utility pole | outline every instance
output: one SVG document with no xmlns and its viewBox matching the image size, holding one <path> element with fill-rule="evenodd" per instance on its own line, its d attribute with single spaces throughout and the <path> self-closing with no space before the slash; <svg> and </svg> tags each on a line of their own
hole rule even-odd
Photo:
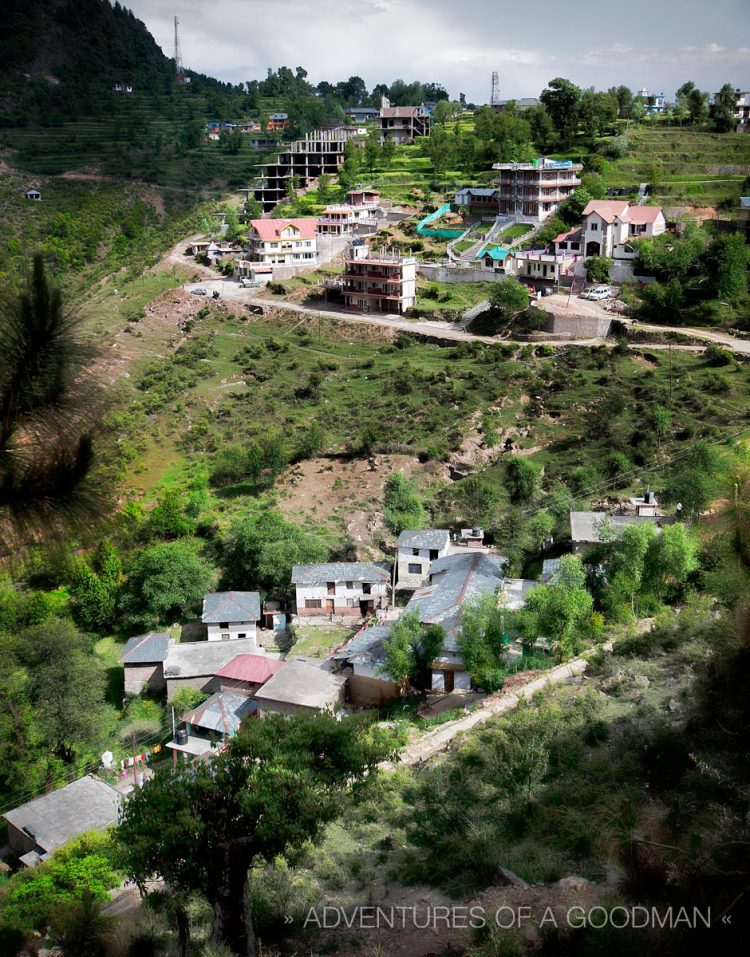
<svg viewBox="0 0 750 957">
<path fill-rule="evenodd" d="M 672 344 L 670 341 L 668 345 L 669 363 L 669 401 L 670 409 L 672 406 L 672 387 L 673 383 L 672 374 Z"/>
</svg>

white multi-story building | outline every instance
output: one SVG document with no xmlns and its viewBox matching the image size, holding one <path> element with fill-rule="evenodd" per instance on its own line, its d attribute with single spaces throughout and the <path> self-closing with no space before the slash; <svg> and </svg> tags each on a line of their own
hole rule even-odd
<svg viewBox="0 0 750 957">
<path fill-rule="evenodd" d="M 215 641 L 237 639 L 256 639 L 256 625 L 261 616 L 260 599 L 258 592 L 248 592 L 231 591 L 219 593 L 209 593 L 204 598 L 201 622 L 206 626 L 208 641 Z"/>
<path fill-rule="evenodd" d="M 603 256 L 618 260 L 633 260 L 636 255 L 636 249 L 632 244 L 632 240 L 640 238 L 658 236 L 666 231 L 666 223 L 662 208 L 654 206 L 632 206 L 626 201 L 602 200 L 591 200 L 582 213 L 583 249 L 586 256 Z"/>
<path fill-rule="evenodd" d="M 424 529 L 402 531 L 396 543 L 397 557 L 397 589 L 411 589 L 419 587 L 429 574 L 430 563 L 447 554 L 450 543 L 450 536 L 447 530 Z"/>
<path fill-rule="evenodd" d="M 386 250 L 374 251 L 364 244 L 353 244 L 346 250 L 343 295 L 347 306 L 363 311 L 402 313 L 416 304 L 416 257 L 403 255 L 397 251 Z"/>
<path fill-rule="evenodd" d="M 334 562 L 329 563 L 297 565 L 293 566 L 291 580 L 296 590 L 296 612 L 298 616 L 310 618 L 335 616 L 364 617 L 387 605 L 390 573 L 383 565 L 365 562 Z"/>
<path fill-rule="evenodd" d="M 314 217 L 300 219 L 271 219 L 251 220 L 249 224 L 247 254 L 249 260 L 276 265 L 296 266 L 301 265 L 315 265 L 317 258 L 316 228 L 318 223 Z"/>
<path fill-rule="evenodd" d="M 569 161 L 557 161 L 542 157 L 526 163 L 495 163 L 492 168 L 501 174 L 497 180 L 498 211 L 501 216 L 514 216 L 520 219 L 542 222 L 556 213 L 560 205 L 581 183 L 579 176 L 583 168 L 582 164 Z"/>
<path fill-rule="evenodd" d="M 664 93 L 651 93 L 645 88 L 641 88 L 636 95 L 643 103 L 646 114 L 651 115 L 659 115 L 665 112 L 666 108 L 666 99 Z"/>
<path fill-rule="evenodd" d="M 358 223 L 367 221 L 373 215 L 373 209 L 363 205 L 336 204 L 325 207 L 317 221 L 317 234 L 322 235 L 341 235 L 352 232 Z"/>
</svg>

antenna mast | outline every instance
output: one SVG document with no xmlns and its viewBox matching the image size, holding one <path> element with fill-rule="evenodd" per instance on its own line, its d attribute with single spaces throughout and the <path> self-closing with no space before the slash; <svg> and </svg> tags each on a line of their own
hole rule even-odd
<svg viewBox="0 0 750 957">
<path fill-rule="evenodd" d="M 499 79 L 499 73 L 493 70 L 491 80 L 491 90 L 490 105 L 494 107 L 498 105 L 500 100 Z"/>
<path fill-rule="evenodd" d="M 179 84 L 184 81 L 184 75 L 179 36 L 179 21 L 176 15 L 174 17 L 174 55 L 176 80 Z"/>
</svg>

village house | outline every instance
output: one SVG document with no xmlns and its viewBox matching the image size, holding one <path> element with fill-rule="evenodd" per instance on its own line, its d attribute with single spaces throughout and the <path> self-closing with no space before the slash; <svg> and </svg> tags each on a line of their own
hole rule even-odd
<svg viewBox="0 0 750 957">
<path fill-rule="evenodd" d="M 466 187 L 455 194 L 453 204 L 456 208 L 468 207 L 472 214 L 485 214 L 494 216 L 498 215 L 500 195 L 498 188 Z"/>
<path fill-rule="evenodd" d="M 741 197 L 738 213 L 738 222 L 739 228 L 744 236 L 746 241 L 750 241 L 750 197 Z"/>
<path fill-rule="evenodd" d="M 404 313 L 416 304 L 416 258 L 396 251 L 384 250 L 373 251 L 365 243 L 347 247 L 344 259 L 343 296 L 348 307 L 367 312 Z"/>
<path fill-rule="evenodd" d="M 523 251 L 519 250 L 510 253 L 504 260 L 504 270 L 507 275 L 514 276 L 520 280 L 532 280 L 544 283 L 556 284 L 563 278 L 573 275 L 577 257 L 571 253 L 549 253 L 542 250 Z"/>
<path fill-rule="evenodd" d="M 146 634 L 132 637 L 127 642 L 120 658 L 124 671 L 124 690 L 126 694 L 138 695 L 144 691 L 161 692 L 166 687 L 163 670 L 163 664 L 168 654 L 171 638 L 168 633 L 150 632 Z"/>
<path fill-rule="evenodd" d="M 317 229 L 318 235 L 331 235 L 338 236 L 353 232 L 359 223 L 369 219 L 372 214 L 372 210 L 362 205 L 356 206 L 345 204 L 334 204 L 326 207 L 321 213 L 317 221 Z"/>
<path fill-rule="evenodd" d="M 421 585 L 429 573 L 430 563 L 447 554 L 450 546 L 450 533 L 446 530 L 424 529 L 426 530 L 403 530 L 396 541 L 397 563 L 397 576 L 396 580 L 398 589 L 412 589 Z"/>
<path fill-rule="evenodd" d="M 399 695 L 400 689 L 387 672 L 385 647 L 390 638 L 390 626 L 386 624 L 365 627 L 332 654 L 331 658 L 337 668 L 350 668 L 351 672 L 346 688 L 346 697 L 348 702 L 357 707 L 374 707 L 379 706 Z"/>
<path fill-rule="evenodd" d="M 352 206 L 378 206 L 381 201 L 381 192 L 375 189 L 362 188 L 349 190 L 346 194 L 347 203 Z"/>
<path fill-rule="evenodd" d="M 9 845 L 23 865 L 33 867 L 45 860 L 56 850 L 80 835 L 92 830 L 102 830 L 117 823 L 122 796 L 116 789 L 94 775 L 87 775 L 7 812 L 3 816 L 7 824 Z"/>
<path fill-rule="evenodd" d="M 201 620 L 206 627 L 208 641 L 223 641 L 239 639 L 247 639 L 256 640 L 256 626 L 261 617 L 260 597 L 257 592 L 248 592 L 230 591 L 219 593 L 211 593 L 204 596 Z"/>
<path fill-rule="evenodd" d="M 737 132 L 750 132 L 750 91 L 743 91 L 735 89 L 734 116 L 737 124 L 736 129 Z"/>
<path fill-rule="evenodd" d="M 510 251 L 504 248 L 494 245 L 483 248 L 477 253 L 476 258 L 482 265 L 483 268 L 490 269 L 499 272 L 505 272 L 505 260 L 510 255 Z"/>
<path fill-rule="evenodd" d="M 296 616 L 305 619 L 339 616 L 351 618 L 366 617 L 387 605 L 390 579 L 390 573 L 383 565 L 366 562 L 335 562 L 333 563 L 295 565 L 292 570 L 291 582 L 296 586 Z"/>
<path fill-rule="evenodd" d="M 234 262 L 233 277 L 238 280 L 247 279 L 251 282 L 258 283 L 266 283 L 273 279 L 273 266 L 269 263 L 264 263 L 248 260 L 242 257 L 238 257 Z"/>
<path fill-rule="evenodd" d="M 317 220 L 313 218 L 299 219 L 269 219 L 251 220 L 249 224 L 247 254 L 249 260 L 272 265 L 315 265 L 317 256 L 316 230 Z"/>
<path fill-rule="evenodd" d="M 350 676 L 350 669 L 334 673 L 330 662 L 322 662 L 299 658 L 285 660 L 283 669 L 276 674 L 255 693 L 259 716 L 269 713 L 279 713 L 287 715 L 316 713 L 320 711 L 333 712 L 344 704 L 346 684 Z"/>
<path fill-rule="evenodd" d="M 477 550 L 445 555 L 430 565 L 429 580 L 415 591 L 405 608 L 405 612 L 415 611 L 423 625 L 440 624 L 444 627 L 446 635 L 441 653 L 431 664 L 431 687 L 433 691 L 450 692 L 457 690 L 470 690 L 472 677 L 467 673 L 457 642 L 462 609 L 465 602 L 481 595 L 497 594 L 504 579 L 503 569 L 507 562 L 506 557 Z"/>
<path fill-rule="evenodd" d="M 284 666 L 284 662 L 269 655 L 248 653 L 235 656 L 216 672 L 219 691 L 231 691 L 251 696 L 276 673 Z"/>
<path fill-rule="evenodd" d="M 646 115 L 660 115 L 666 111 L 666 99 L 664 93 L 650 93 L 644 86 L 635 96 L 642 101 Z"/>
<path fill-rule="evenodd" d="M 397 145 L 412 143 L 416 137 L 428 136 L 430 132 L 431 122 L 430 114 L 421 106 L 403 106 L 391 107 L 387 99 L 383 97 L 383 105 L 380 110 L 381 142 L 388 136 Z"/>
<path fill-rule="evenodd" d="M 583 247 L 586 256 L 602 256 L 618 260 L 633 260 L 637 254 L 636 249 L 632 242 L 634 239 L 658 236 L 666 231 L 666 221 L 661 207 L 641 205 L 633 206 L 626 201 L 608 200 L 591 200 L 582 213 Z"/>
<path fill-rule="evenodd" d="M 176 732 L 174 739 L 165 745 L 176 754 L 181 752 L 186 760 L 219 750 L 239 730 L 243 720 L 256 713 L 258 709 L 257 702 L 250 696 L 241 692 L 227 690 L 216 692 L 196 708 L 181 717 L 182 726 Z"/>
<path fill-rule="evenodd" d="M 282 132 L 289 126 L 289 118 L 287 113 L 282 112 L 278 112 L 270 115 L 266 123 L 266 127 L 267 131 L 277 131 Z"/>
<path fill-rule="evenodd" d="M 583 226 L 578 226 L 557 235 L 552 241 L 555 253 L 559 255 L 564 255 L 568 254 L 577 256 L 583 254 Z"/>
<path fill-rule="evenodd" d="M 171 700 L 181 688 L 190 687 L 210 694 L 220 689 L 222 679 L 216 676 L 221 669 L 240 654 L 258 654 L 258 649 L 254 638 L 236 639 L 229 641 L 195 641 L 171 642 L 167 655 L 163 663 L 163 670 L 167 691 L 167 700 Z"/>
<path fill-rule="evenodd" d="M 500 173 L 496 181 L 499 200 L 499 214 L 542 223 L 557 212 L 561 203 L 581 184 L 580 175 L 584 166 L 568 160 L 558 161 L 540 157 L 531 162 L 521 163 L 495 163 L 492 168 Z"/>
<path fill-rule="evenodd" d="M 379 118 L 380 112 L 376 107 L 349 107 L 344 110 L 344 115 L 350 117 L 357 123 L 365 122 Z"/>
<path fill-rule="evenodd" d="M 41 201 L 41 193 L 38 189 L 34 188 L 30 188 L 24 194 L 26 199 L 32 201 Z"/>
</svg>

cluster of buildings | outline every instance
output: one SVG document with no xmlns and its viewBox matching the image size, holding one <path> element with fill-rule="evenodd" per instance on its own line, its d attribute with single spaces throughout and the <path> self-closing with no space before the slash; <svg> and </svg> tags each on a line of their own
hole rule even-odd
<svg viewBox="0 0 750 957">
<path fill-rule="evenodd" d="M 415 614 L 421 626 L 441 625 L 445 632 L 443 645 L 429 665 L 431 691 L 440 694 L 470 691 L 473 685 L 461 654 L 458 638 L 466 603 L 481 596 L 494 596 L 498 606 L 511 611 L 523 607 L 530 590 L 555 583 L 560 559 L 545 560 L 540 580 L 511 578 L 506 575 L 507 559 L 485 544 L 481 528 L 468 528 L 453 536 L 445 529 L 404 530 L 397 539 L 394 563 L 342 562 L 299 565 L 292 569 L 295 621 L 327 625 L 332 619 L 364 625 L 324 661 L 280 653 L 268 638 L 287 629 L 287 615 L 279 601 L 262 602 L 258 592 L 229 591 L 205 595 L 201 616 L 205 639 L 177 642 L 167 633 L 154 632 L 129 638 L 121 654 L 126 694 L 164 694 L 169 703 L 184 687 L 203 691 L 208 697 L 178 718 L 172 739 L 166 744 L 175 762 L 205 759 L 220 751 L 245 722 L 271 713 L 289 715 L 378 706 L 402 692 L 388 672 L 386 650 L 398 614 Z M 79 834 L 116 824 L 122 800 L 133 786 L 113 786 L 95 775 L 89 775 L 4 813 L 11 853 L 24 866 L 35 866 Z M 658 528 L 663 522 L 655 496 L 650 491 L 629 500 L 619 513 L 573 512 L 570 517 L 572 547 L 575 552 L 601 541 L 605 527 L 615 535 L 632 522 L 651 522 Z M 397 612 L 391 599 L 396 590 L 410 592 L 407 604 Z M 549 653 L 551 636 L 541 636 L 535 646 L 539 653 Z M 111 751 L 101 757 L 106 768 L 116 767 Z M 505 641 L 508 656 L 522 653 Z M 127 759 L 124 775 L 128 780 L 133 759 Z"/>
</svg>

